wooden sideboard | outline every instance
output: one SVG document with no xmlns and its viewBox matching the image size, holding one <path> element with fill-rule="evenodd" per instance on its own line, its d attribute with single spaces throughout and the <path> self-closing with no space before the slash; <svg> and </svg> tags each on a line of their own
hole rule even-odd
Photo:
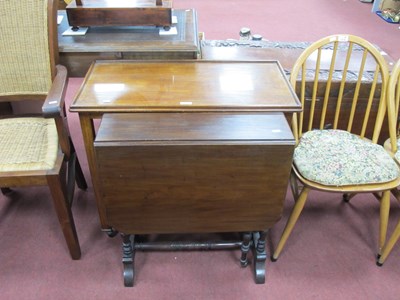
<svg viewBox="0 0 400 300">
<path fill-rule="evenodd" d="M 58 36 L 60 63 L 66 66 L 71 77 L 84 77 L 86 73 L 93 61 L 102 59 L 106 60 L 115 59 L 197 59 L 200 54 L 200 49 L 198 35 L 196 10 L 192 9 L 186 10 L 173 10 L 173 15 L 177 20 L 176 28 L 178 33 L 174 35 L 159 35 L 160 28 L 153 26 L 136 26 L 138 27 L 126 26 L 90 27 L 85 35 L 65 36 L 61 34 L 70 27 L 66 15 L 65 11 L 59 11 L 59 15 L 64 16 L 62 22 L 58 26 Z"/>
</svg>

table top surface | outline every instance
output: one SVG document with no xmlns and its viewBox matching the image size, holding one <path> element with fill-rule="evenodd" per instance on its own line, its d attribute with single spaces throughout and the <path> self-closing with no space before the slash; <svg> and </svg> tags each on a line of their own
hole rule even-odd
<svg viewBox="0 0 400 300">
<path fill-rule="evenodd" d="M 301 105 L 278 61 L 206 61 L 202 60 L 184 61 L 96 61 L 91 67 L 87 74 L 83 83 L 70 108 L 71 112 L 94 112 L 103 113 L 107 112 L 174 111 L 271 111 L 292 112 L 301 110 Z"/>
</svg>

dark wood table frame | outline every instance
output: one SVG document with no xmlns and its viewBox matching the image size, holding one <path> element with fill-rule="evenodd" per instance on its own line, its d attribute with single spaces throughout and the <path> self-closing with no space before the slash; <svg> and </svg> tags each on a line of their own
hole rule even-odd
<svg viewBox="0 0 400 300">
<path fill-rule="evenodd" d="M 301 109 L 301 105 L 291 87 L 278 61 L 184 61 L 97 61 L 91 67 L 69 110 L 78 113 L 94 189 L 102 229 L 111 236 L 116 233 L 108 222 L 99 187 L 99 179 L 94 146 L 96 131 L 94 120 L 106 113 L 130 113 L 179 112 L 203 113 L 212 112 L 252 112 L 261 113 L 282 112 L 288 115 Z M 279 216 L 258 231 L 248 232 L 243 235 L 243 241 L 225 244 L 226 247 L 241 247 L 242 252 L 241 265 L 247 265 L 247 252 L 252 248 L 255 254 L 254 264 L 257 283 L 263 283 L 265 279 L 265 237 L 267 230 L 281 217 Z M 129 286 L 133 285 L 133 250 L 138 247 L 142 249 L 153 245 L 137 246 L 132 235 L 123 233 L 123 256 L 125 285 Z M 217 244 L 192 244 L 173 244 L 171 249 L 204 248 L 220 247 Z M 292 157 L 288 157 L 289 163 Z"/>
</svg>

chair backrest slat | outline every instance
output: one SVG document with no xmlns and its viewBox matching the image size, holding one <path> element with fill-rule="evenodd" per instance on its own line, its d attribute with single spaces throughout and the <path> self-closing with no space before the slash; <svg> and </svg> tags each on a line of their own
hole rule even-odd
<svg viewBox="0 0 400 300">
<path fill-rule="evenodd" d="M 373 80 L 371 84 L 371 87 L 367 104 L 367 106 L 363 122 L 363 125 L 362 130 L 360 134 L 361 137 L 365 137 L 366 131 L 368 124 L 369 119 L 371 114 L 371 110 L 375 95 L 376 89 L 377 84 L 380 71 L 379 70 L 379 65 L 377 65 Z"/>
<path fill-rule="evenodd" d="M 388 108 L 389 114 L 390 134 L 391 149 L 395 154 L 398 150 L 397 141 L 398 137 L 399 139 L 400 133 L 400 99 L 400 58 L 393 68 L 390 77 L 387 90 Z"/>
<path fill-rule="evenodd" d="M 340 109 L 342 105 L 343 96 L 346 84 L 347 78 L 347 72 L 352 54 L 353 48 L 353 43 L 350 43 L 347 52 L 346 57 L 345 64 L 343 68 L 343 74 L 341 80 L 340 86 L 339 88 L 338 99 L 335 112 L 334 123 L 333 128 L 336 129 L 338 128 L 338 124 L 340 116 Z"/>
<path fill-rule="evenodd" d="M 301 90 L 300 95 L 301 103 L 303 103 L 306 101 L 305 96 L 306 78 L 306 73 L 305 75 L 306 70 L 305 63 L 304 61 L 302 68 L 301 85 Z M 299 132 L 301 133 L 303 129 L 304 114 L 303 110 L 300 114 Z"/>
<path fill-rule="evenodd" d="M 297 130 L 296 137 L 301 138 L 303 132 L 315 129 L 329 128 L 346 130 L 377 142 L 382 126 L 386 111 L 386 104 L 383 100 L 388 80 L 388 71 L 385 59 L 375 46 L 363 39 L 352 35 L 334 35 L 322 39 L 312 44 L 300 55 L 292 70 L 290 81 L 298 94 L 303 107 L 299 118 L 293 118 L 292 124 L 293 130 Z"/>
<path fill-rule="evenodd" d="M 318 90 L 319 76 L 319 72 L 321 65 L 321 49 L 318 49 L 317 56 L 316 65 L 315 70 L 316 68 L 316 75 L 314 78 L 312 95 L 311 102 L 311 106 L 310 110 L 311 112 L 309 120 L 308 129 L 309 130 L 311 130 L 313 125 L 315 108 L 316 103 L 317 99 Z M 303 69 L 305 73 L 307 65 L 305 63 Z"/>
<path fill-rule="evenodd" d="M 335 69 L 336 59 L 337 57 L 338 41 L 334 42 L 334 46 L 331 58 L 331 63 L 330 63 L 328 79 L 327 79 L 325 91 L 323 101 L 323 107 L 321 116 L 320 127 L 318 128 L 323 129 L 325 126 L 325 122 L 326 116 L 329 100 L 331 90 L 331 86 L 333 75 Z"/>
<path fill-rule="evenodd" d="M 364 67 L 367 53 L 364 49 L 362 58 L 359 66 L 358 75 L 356 83 L 354 90 L 354 95 L 353 95 L 351 108 L 350 115 L 348 122 L 347 131 L 352 131 L 352 127 L 356 110 L 359 98 L 359 94 L 362 80 L 362 75 L 364 71 Z M 368 118 L 369 116 L 368 114 L 364 115 Z M 346 78 L 347 76 L 347 69 L 346 71 Z M 364 124 L 363 122 L 363 126 L 364 128 Z"/>
<path fill-rule="evenodd" d="M 400 97 L 400 72 L 399 70 L 397 81 L 396 85 L 397 87 L 395 91 L 395 97 L 394 97 L 396 105 L 395 111 L 397 112 L 396 119 L 397 120 L 399 120 L 399 115 Z M 397 136 L 400 136 L 400 120 L 398 123 L 398 130 Z M 399 59 L 398 65 L 398 69 L 400 70 L 400 61 Z"/>
</svg>

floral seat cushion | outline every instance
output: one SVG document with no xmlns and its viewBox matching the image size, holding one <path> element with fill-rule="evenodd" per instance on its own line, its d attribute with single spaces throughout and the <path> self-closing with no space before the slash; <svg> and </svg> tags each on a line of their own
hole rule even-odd
<svg viewBox="0 0 400 300">
<path fill-rule="evenodd" d="M 335 186 L 357 185 L 389 182 L 396 179 L 399 175 L 399 169 L 395 162 L 383 147 L 366 140 L 362 139 L 358 136 L 342 130 L 314 130 L 305 133 L 301 138 L 299 143 L 294 152 L 294 164 L 303 177 L 307 179 L 324 185 Z"/>
</svg>

